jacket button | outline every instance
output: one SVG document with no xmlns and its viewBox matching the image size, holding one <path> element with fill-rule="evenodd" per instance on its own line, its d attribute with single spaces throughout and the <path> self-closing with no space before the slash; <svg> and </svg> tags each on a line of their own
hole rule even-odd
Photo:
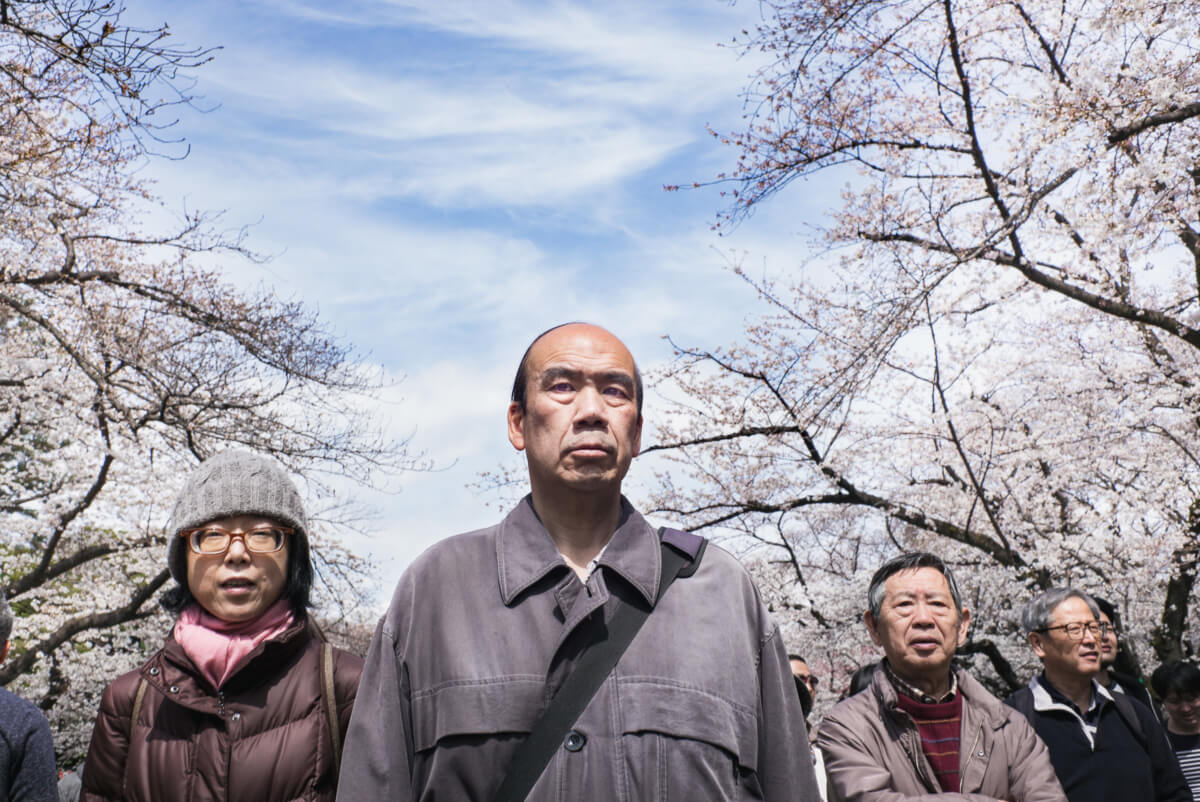
<svg viewBox="0 0 1200 802">
<path fill-rule="evenodd" d="M 169 689 L 171 693 L 178 693 L 179 691 L 179 686 L 177 685 L 172 685 Z"/>
<path fill-rule="evenodd" d="M 586 742 L 586 736 L 578 731 L 572 730 L 565 736 L 564 743 L 564 747 L 567 751 L 574 752 L 580 751 L 584 746 Z"/>
<path fill-rule="evenodd" d="M 149 674 L 152 676 L 157 676 L 159 673 L 159 669 L 156 667 L 151 667 L 149 670 Z"/>
</svg>

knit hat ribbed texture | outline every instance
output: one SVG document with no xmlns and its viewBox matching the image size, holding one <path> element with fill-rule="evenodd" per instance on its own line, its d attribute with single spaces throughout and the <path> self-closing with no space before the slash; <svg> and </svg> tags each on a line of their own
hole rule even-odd
<svg viewBox="0 0 1200 802">
<path fill-rule="evenodd" d="M 273 460 L 241 450 L 228 450 L 212 456 L 192 471 L 178 497 L 167 525 L 168 543 L 167 560 L 171 574 L 176 581 L 185 585 L 187 581 L 182 539 L 178 537 L 178 532 L 221 518 L 245 514 L 269 517 L 297 530 L 294 537 L 303 538 L 307 547 L 307 520 L 299 492 L 283 468 Z"/>
</svg>

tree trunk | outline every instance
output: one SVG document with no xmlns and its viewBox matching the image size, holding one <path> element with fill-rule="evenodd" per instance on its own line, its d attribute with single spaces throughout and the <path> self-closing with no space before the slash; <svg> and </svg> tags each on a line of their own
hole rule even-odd
<svg viewBox="0 0 1200 802">
<path fill-rule="evenodd" d="M 1191 537 L 1187 543 L 1172 554 L 1172 574 L 1167 584 L 1161 623 L 1154 631 L 1153 640 L 1154 650 L 1160 662 L 1172 662 L 1182 660 L 1192 652 L 1191 643 L 1185 644 L 1184 639 L 1191 594 L 1196 578 L 1197 563 L 1200 553 L 1197 548 L 1200 531 L 1200 498 L 1193 502 L 1189 514 L 1188 532 Z"/>
</svg>

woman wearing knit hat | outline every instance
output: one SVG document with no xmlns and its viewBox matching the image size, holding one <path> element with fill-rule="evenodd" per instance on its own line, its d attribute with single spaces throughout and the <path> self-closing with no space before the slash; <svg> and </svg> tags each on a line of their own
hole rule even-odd
<svg viewBox="0 0 1200 802">
<path fill-rule="evenodd" d="M 256 802 L 335 799 L 341 739 L 349 720 L 362 667 L 360 658 L 327 645 L 307 614 L 312 577 L 307 521 L 299 494 L 283 469 L 274 461 L 241 451 L 225 451 L 199 465 L 188 478 L 168 522 L 167 566 L 178 584 L 164 595 L 163 604 L 178 617 L 163 647 L 138 669 L 115 680 L 103 695 L 84 770 L 82 800 L 222 800 Z"/>
</svg>

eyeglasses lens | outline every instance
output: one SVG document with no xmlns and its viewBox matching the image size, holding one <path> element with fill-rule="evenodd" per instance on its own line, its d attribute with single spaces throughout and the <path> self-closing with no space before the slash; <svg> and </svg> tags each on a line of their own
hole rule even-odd
<svg viewBox="0 0 1200 802">
<path fill-rule="evenodd" d="M 195 552 L 203 554 L 222 554 L 231 546 L 235 534 L 218 528 L 209 528 L 193 531 L 190 536 L 190 545 Z M 258 528 L 236 535 L 241 538 L 248 551 L 259 553 L 269 553 L 277 551 L 282 547 L 285 535 L 281 530 L 274 528 Z"/>
</svg>

